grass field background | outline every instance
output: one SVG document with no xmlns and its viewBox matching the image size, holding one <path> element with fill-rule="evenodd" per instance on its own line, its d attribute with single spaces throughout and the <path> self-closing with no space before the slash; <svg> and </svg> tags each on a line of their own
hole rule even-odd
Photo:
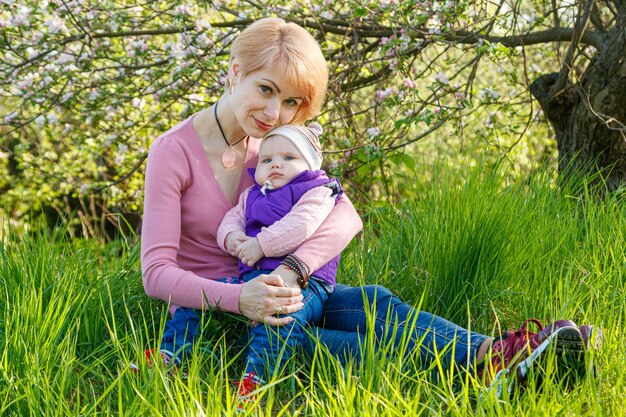
<svg viewBox="0 0 626 417">
<path fill-rule="evenodd" d="M 504 169 L 484 166 L 455 172 L 436 167 L 433 181 L 401 205 L 360 207 L 366 228 L 344 253 L 337 280 L 348 284 L 376 283 L 385 285 L 405 301 L 486 334 L 497 334 L 498 329 L 518 327 L 526 318 L 535 317 L 546 323 L 563 317 L 596 324 L 604 329 L 604 345 L 586 356 L 587 376 L 570 387 L 551 377 L 549 363 L 546 379 L 539 389 L 532 379 L 527 389 L 499 399 L 470 374 L 451 375 L 437 366 L 420 372 L 389 346 L 382 346 L 380 355 L 368 355 L 364 362 L 343 367 L 321 349 L 312 361 L 296 359 L 258 394 L 258 402 L 248 410 L 248 415 L 453 416 L 620 416 L 626 412 L 624 331 L 626 270 L 626 203 L 623 192 L 599 199 L 576 179 L 557 187 L 550 176 L 538 171 L 533 177 L 512 181 Z M 135 375 L 127 365 L 157 341 L 168 312 L 165 305 L 144 295 L 141 282 L 138 238 L 133 236 L 102 246 L 93 241 L 67 239 L 61 227 L 52 232 L 37 230 L 19 236 L 6 230 L 0 249 L 0 416 L 217 416 L 234 414 L 234 386 L 229 382 L 242 374 L 242 353 L 230 347 L 236 317 L 207 317 L 205 333 L 187 367 L 187 378 L 156 368 Z M 373 343 L 372 334 L 364 337 L 364 346 Z"/>
</svg>

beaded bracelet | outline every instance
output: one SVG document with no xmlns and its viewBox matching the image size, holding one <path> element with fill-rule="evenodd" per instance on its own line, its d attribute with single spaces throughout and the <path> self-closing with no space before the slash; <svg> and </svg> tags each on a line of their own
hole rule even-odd
<svg viewBox="0 0 626 417">
<path fill-rule="evenodd" d="M 297 278 L 297 282 L 301 289 L 307 289 L 309 281 L 308 271 L 308 267 L 299 258 L 292 254 L 289 254 L 280 264 L 294 271 L 295 271 L 298 276 Z"/>
</svg>

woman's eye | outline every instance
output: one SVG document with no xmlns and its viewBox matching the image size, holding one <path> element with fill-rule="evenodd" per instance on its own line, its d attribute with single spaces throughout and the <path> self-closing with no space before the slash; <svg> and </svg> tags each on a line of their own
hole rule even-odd
<svg viewBox="0 0 626 417">
<path fill-rule="evenodd" d="M 272 91 L 273 90 L 269 87 L 264 85 L 262 85 L 259 87 L 262 93 L 266 94 L 270 94 Z"/>
<path fill-rule="evenodd" d="M 299 105 L 298 101 L 292 99 L 288 99 L 286 102 L 287 105 L 291 107 L 295 107 L 299 106 Z"/>
</svg>

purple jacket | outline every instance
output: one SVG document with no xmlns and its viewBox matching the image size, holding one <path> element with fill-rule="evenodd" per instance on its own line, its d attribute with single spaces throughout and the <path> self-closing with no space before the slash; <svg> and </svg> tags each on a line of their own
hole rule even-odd
<svg viewBox="0 0 626 417">
<path fill-rule="evenodd" d="M 264 195 L 261 191 L 262 186 L 255 182 L 247 197 L 246 204 L 246 224 L 245 231 L 247 236 L 254 237 L 261 231 L 262 227 L 268 227 L 285 216 L 305 193 L 314 187 L 327 186 L 333 190 L 333 194 L 338 194 L 337 199 L 342 195 L 342 190 L 338 180 L 328 178 L 325 172 L 321 170 L 312 171 L 306 170 L 292 179 L 289 183 L 276 190 L 266 190 Z M 324 280 L 334 287 L 336 283 L 336 274 L 340 255 L 339 255 L 310 275 Z M 253 270 L 273 270 L 279 266 L 284 257 L 264 257 L 251 268 L 239 261 L 239 270 L 241 275 Z M 254 180 L 255 168 L 247 169 Z"/>
</svg>

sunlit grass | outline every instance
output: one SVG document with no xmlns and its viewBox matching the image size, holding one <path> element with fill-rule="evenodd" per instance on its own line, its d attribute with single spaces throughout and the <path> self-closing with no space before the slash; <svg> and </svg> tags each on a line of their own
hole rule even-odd
<svg viewBox="0 0 626 417">
<path fill-rule="evenodd" d="M 461 182 L 439 170 L 437 179 L 412 201 L 396 207 L 363 208 L 367 228 L 344 254 L 339 275 L 341 283 L 383 283 L 406 301 L 488 334 L 518 325 L 532 315 L 545 323 L 562 317 L 601 325 L 605 333 L 603 349 L 587 356 L 587 376 L 570 387 L 556 377 L 552 361 L 546 362 L 541 388 L 532 377 L 526 390 L 498 399 L 471 375 L 445 368 L 438 359 L 427 369 L 420 369 L 418 357 L 406 354 L 406 346 L 383 346 L 373 355 L 374 335 L 365 335 L 361 344 L 366 360 L 342 366 L 320 347 L 311 361 L 295 360 L 258 392 L 257 400 L 244 415 L 379 416 L 570 416 L 623 415 L 626 408 L 626 391 L 623 370 L 626 365 L 622 327 L 626 313 L 624 300 L 626 271 L 626 202 L 617 195 L 598 200 L 570 184 L 557 188 L 542 174 L 511 184 L 503 172 L 485 168 L 468 170 Z M 102 247 L 91 241 L 69 241 L 59 228 L 54 233 L 40 232 L 24 236 L 4 235 L 0 253 L 0 416 L 72 416 L 87 415 L 154 416 L 214 416 L 235 414 L 235 386 L 230 382 L 239 378 L 243 369 L 242 353 L 233 343 L 237 318 L 207 314 L 204 323 L 206 329 L 185 369 L 187 378 L 157 366 L 148 370 L 142 351 L 155 345 L 167 316 L 166 306 L 143 295 L 136 238 Z M 136 359 L 145 371 L 133 374 L 127 364 Z"/>
</svg>

